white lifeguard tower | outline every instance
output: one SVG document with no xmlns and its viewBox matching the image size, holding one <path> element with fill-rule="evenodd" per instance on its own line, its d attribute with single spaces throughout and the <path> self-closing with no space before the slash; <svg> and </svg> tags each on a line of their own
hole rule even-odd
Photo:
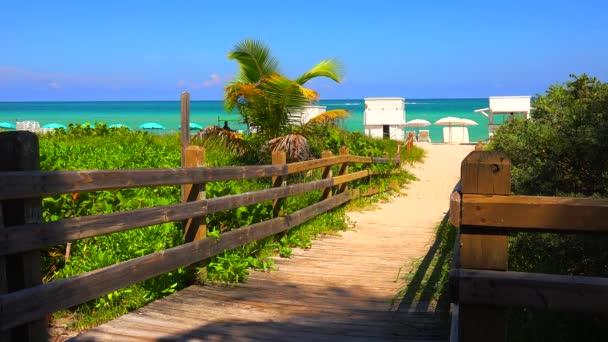
<svg viewBox="0 0 608 342">
<path fill-rule="evenodd" d="M 367 136 L 378 138 L 391 139 L 400 141 L 404 141 L 404 129 L 406 120 L 405 103 L 405 98 L 365 98 L 364 125 L 364 131 Z"/>
<path fill-rule="evenodd" d="M 489 138 L 493 138 L 495 130 L 504 122 L 505 118 L 503 117 L 495 117 L 495 115 L 503 115 L 507 114 L 511 116 L 518 115 L 522 115 L 526 119 L 530 119 L 531 100 L 531 96 L 494 96 L 489 98 L 489 108 L 486 108 L 475 110 L 475 112 L 480 113 L 488 118 Z"/>
<path fill-rule="evenodd" d="M 309 105 L 311 106 L 306 106 L 301 110 L 291 113 L 292 122 L 296 125 L 303 125 L 315 117 L 325 112 L 326 112 L 327 106 L 321 106 Z"/>
</svg>

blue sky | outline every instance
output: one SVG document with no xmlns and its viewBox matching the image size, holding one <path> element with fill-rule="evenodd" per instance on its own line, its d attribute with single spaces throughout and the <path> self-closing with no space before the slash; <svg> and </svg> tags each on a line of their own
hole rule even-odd
<svg viewBox="0 0 608 342">
<path fill-rule="evenodd" d="M 256 38 L 268 43 L 279 60 L 284 74 L 295 77 L 325 58 L 336 57 L 345 64 L 346 76 L 342 84 L 314 80 L 310 87 L 320 92 L 322 99 L 360 98 L 375 96 L 399 96 L 409 98 L 436 98 L 485 97 L 493 95 L 532 95 L 543 91 L 552 83 L 567 80 L 570 73 L 587 73 L 608 82 L 608 1 L 385 1 L 236 1 L 100 1 L 93 4 L 87 1 L 3 1 L 0 5 L 0 101 L 56 100 L 67 101 L 90 100 L 178 100 L 181 90 L 189 90 L 194 100 L 222 99 L 223 85 L 237 72 L 236 63 L 227 59 L 226 54 L 235 43 L 244 38 Z"/>
</svg>

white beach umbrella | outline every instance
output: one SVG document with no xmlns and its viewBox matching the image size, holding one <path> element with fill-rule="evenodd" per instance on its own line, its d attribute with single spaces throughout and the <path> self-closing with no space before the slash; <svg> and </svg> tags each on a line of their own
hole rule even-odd
<svg viewBox="0 0 608 342">
<path fill-rule="evenodd" d="M 462 124 L 463 121 L 464 120 L 456 117 L 446 117 L 440 119 L 433 124 L 443 126 L 448 126 L 449 128 L 449 141 L 451 144 L 452 140 L 452 135 L 451 126 L 458 126 Z"/>
<path fill-rule="evenodd" d="M 420 127 L 426 127 L 431 125 L 432 124 L 428 121 L 423 119 L 414 119 L 405 123 L 405 127 L 415 127 L 416 129 L 416 135 L 420 134 L 418 133 Z"/>
<path fill-rule="evenodd" d="M 405 126 L 408 127 L 413 127 L 417 128 L 430 126 L 432 124 L 428 121 L 423 119 L 416 119 L 406 122 Z"/>
</svg>

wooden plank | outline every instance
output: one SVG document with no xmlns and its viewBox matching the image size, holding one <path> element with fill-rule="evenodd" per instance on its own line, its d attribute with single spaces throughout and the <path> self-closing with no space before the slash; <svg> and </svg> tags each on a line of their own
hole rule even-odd
<svg viewBox="0 0 608 342">
<path fill-rule="evenodd" d="M 505 154 L 497 151 L 473 151 L 464 159 L 461 165 L 461 181 L 463 194 L 511 195 L 511 181 L 510 179 L 511 165 L 510 161 Z"/>
<path fill-rule="evenodd" d="M 370 157 L 359 156 L 349 155 L 348 161 L 352 163 L 372 163 L 372 158 Z"/>
<path fill-rule="evenodd" d="M 461 163 L 461 178 L 462 194 L 486 194 L 511 195 L 510 160 L 502 153 L 495 151 L 472 151 Z M 508 262 L 508 236 L 504 235 L 498 236 L 494 235 L 460 234 L 460 263 L 463 268 L 506 271 Z M 469 341 L 506 341 L 506 309 L 466 304 L 459 303 L 459 339 Z M 461 223 L 461 229 L 467 226 Z"/>
<path fill-rule="evenodd" d="M 372 157 L 372 163 L 377 164 L 386 164 L 390 163 L 397 164 L 401 163 L 399 158 L 395 158 L 381 157 L 383 158 L 377 157 Z"/>
<path fill-rule="evenodd" d="M 463 196 L 470 194 L 483 194 L 510 195 L 510 160 L 502 153 L 495 151 L 473 151 L 463 160 L 461 168 L 461 183 Z M 508 257 L 507 249 L 508 239 L 507 235 L 497 236 L 470 234 L 462 234 L 461 239 L 462 244 L 461 255 L 461 263 L 464 268 L 481 269 L 506 270 Z"/>
<path fill-rule="evenodd" d="M 374 195 L 380 193 L 381 191 L 380 187 L 376 186 L 370 186 L 369 188 L 364 191 L 361 191 L 359 196 L 364 197 L 366 197 Z"/>
<path fill-rule="evenodd" d="M 449 221 L 454 227 L 459 228 L 461 224 L 461 196 L 459 192 L 453 192 L 450 196 L 449 217 Z"/>
<path fill-rule="evenodd" d="M 346 192 L 315 204 L 283 217 L 276 218 L 221 234 L 220 239 L 209 238 L 192 242 L 83 274 L 0 296 L 0 330 L 7 329 L 23 323 L 43 317 L 47 314 L 79 304 L 116 290 L 170 271 L 205 259 L 249 242 L 261 239 L 296 226 L 322 213 L 330 210 L 350 200 L 350 192 Z"/>
<path fill-rule="evenodd" d="M 186 168 L 186 149 L 190 144 L 190 96 L 189 92 L 185 91 L 180 94 L 181 130 L 181 166 Z"/>
<path fill-rule="evenodd" d="M 369 170 L 362 170 L 357 172 L 345 175 L 339 176 L 334 177 L 333 182 L 334 185 L 337 185 L 350 182 L 359 179 L 364 178 L 369 176 L 370 172 Z"/>
<path fill-rule="evenodd" d="M 39 286 L 42 282 L 40 251 L 35 250 L 27 252 L 0 257 L 0 288 L 3 294 Z M 0 171 L 8 171 L 39 170 L 40 166 L 39 147 L 37 136 L 30 132 L 17 131 L 13 132 L 0 133 Z M 41 198 L 30 198 L 28 199 L 14 199 L 0 201 L 0 235 L 4 235 L 5 231 L 13 226 L 27 224 L 34 224 L 42 222 Z M 47 341 L 47 324 L 45 315 L 35 319 L 12 326 L 10 330 L 4 329 L 0 333 L 3 341 Z"/>
<path fill-rule="evenodd" d="M 308 161 L 293 163 L 288 164 L 288 169 L 287 173 L 290 174 L 306 171 L 322 167 L 343 163 L 348 161 L 348 156 L 336 156 L 328 158 L 321 159 L 317 159 Z"/>
<path fill-rule="evenodd" d="M 272 165 L 286 165 L 287 161 L 286 160 L 286 153 L 283 151 L 272 151 Z M 273 217 L 278 217 L 283 202 L 282 198 L 276 197 L 273 202 Z M 282 187 L 286 186 L 286 178 L 282 176 L 272 176 L 272 186 L 276 188 L 277 187 Z"/>
<path fill-rule="evenodd" d="M 349 167 L 348 158 L 347 161 L 341 164 L 339 170 L 339 176 L 343 176 L 348 175 L 349 171 Z M 339 150 L 339 155 L 344 157 L 348 157 L 349 153 L 349 148 L 346 146 L 341 146 Z M 348 191 L 348 183 L 342 183 L 341 185 L 337 187 L 337 192 L 340 193 L 345 192 L 343 191 Z"/>
<path fill-rule="evenodd" d="M 322 177 L 324 179 L 330 179 L 333 177 L 333 173 L 332 166 L 325 166 L 327 167 L 323 168 Z M 332 198 L 332 187 L 327 187 L 329 188 L 325 188 L 322 195 L 322 199 Z M 324 159 L 331 158 L 333 155 L 331 151 L 327 150 L 323 151 L 321 156 L 323 160 Z"/>
<path fill-rule="evenodd" d="M 457 304 L 452 304 L 451 307 L 450 314 L 451 318 L 450 325 L 450 329 L 449 342 L 458 342 L 459 340 L 458 336 L 459 336 L 458 330 L 459 322 L 459 305 Z"/>
<path fill-rule="evenodd" d="M 227 196 L 205 200 L 159 207 L 147 208 L 108 214 L 73 218 L 36 224 L 25 224 L 9 227 L 4 230 L 4 234 L 0 234 L 0 255 L 5 255 L 73 241 L 85 238 L 117 232 L 151 225 L 184 220 L 191 217 L 201 216 L 220 211 L 232 209 L 274 199 L 278 197 L 285 197 L 322 189 L 333 184 L 331 179 L 291 185 L 286 187 L 269 189 Z"/>
<path fill-rule="evenodd" d="M 0 200 L 14 198 L 32 198 L 67 193 L 119 189 L 152 186 L 172 185 L 205 183 L 213 181 L 222 181 L 268 177 L 287 174 L 287 167 L 283 165 L 263 165 L 261 166 L 241 166 L 229 167 L 169 169 L 133 169 L 111 170 L 65 171 L 38 171 L 0 172 Z"/>
<path fill-rule="evenodd" d="M 184 241 L 189 242 L 206 238 L 207 232 L 205 216 L 194 216 L 186 220 L 184 224 Z M 191 168 L 204 167 L 206 154 L 205 153 L 205 149 L 199 146 L 188 146 L 185 150 L 185 159 L 183 167 Z M 183 186 L 182 202 L 186 202 L 199 201 L 205 199 L 205 183 L 200 184 L 187 184 Z"/>
<path fill-rule="evenodd" d="M 573 232 L 608 232 L 608 199 L 602 199 L 554 197 L 528 196 L 510 196 L 464 195 L 462 207 L 462 218 L 463 224 L 469 225 L 491 227 L 500 227 L 512 229 L 534 229 Z"/>
<path fill-rule="evenodd" d="M 505 307 L 512 306 L 522 306 L 546 310 L 553 310 L 577 312 L 608 312 L 608 278 L 559 275 L 516 272 L 504 272 L 461 269 L 449 276 L 456 277 L 459 285 L 459 302 L 469 304 L 499 306 Z"/>
</svg>

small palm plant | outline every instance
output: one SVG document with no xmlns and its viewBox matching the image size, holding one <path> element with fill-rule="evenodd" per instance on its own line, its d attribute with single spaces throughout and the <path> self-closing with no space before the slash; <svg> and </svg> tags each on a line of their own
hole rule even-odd
<svg viewBox="0 0 608 342">
<path fill-rule="evenodd" d="M 293 113 L 301 112 L 303 107 L 318 101 L 319 96 L 317 92 L 303 86 L 309 81 L 318 77 L 325 77 L 339 83 L 343 76 L 341 63 L 334 59 L 327 59 L 322 61 L 296 79 L 292 80 L 282 75 L 279 70 L 278 61 L 272 55 L 268 46 L 257 40 L 246 39 L 237 43 L 228 54 L 229 59 L 236 60 L 239 66 L 239 72 L 235 79 L 225 87 L 225 102 L 226 110 L 230 112 L 236 109 L 242 116 L 244 123 L 250 126 L 255 126 L 260 134 L 269 139 L 275 138 L 281 135 L 291 133 L 294 121 Z"/>
</svg>

